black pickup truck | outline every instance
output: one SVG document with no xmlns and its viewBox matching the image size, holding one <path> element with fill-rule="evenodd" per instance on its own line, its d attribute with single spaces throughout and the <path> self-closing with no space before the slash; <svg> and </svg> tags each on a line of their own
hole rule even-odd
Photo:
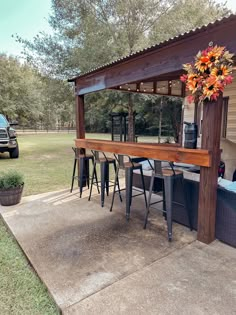
<svg viewBox="0 0 236 315">
<path fill-rule="evenodd" d="M 19 156 L 19 148 L 16 135 L 16 131 L 10 126 L 15 125 L 15 123 L 9 123 L 5 116 L 1 114 L 0 115 L 0 153 L 9 152 L 10 158 L 18 158 Z"/>
</svg>

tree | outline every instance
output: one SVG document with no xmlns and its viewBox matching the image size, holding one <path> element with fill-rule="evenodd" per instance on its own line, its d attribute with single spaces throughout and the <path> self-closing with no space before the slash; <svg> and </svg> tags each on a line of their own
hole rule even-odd
<svg viewBox="0 0 236 315">
<path fill-rule="evenodd" d="M 25 49 L 24 53 L 27 60 L 44 74 L 59 78 L 64 78 L 78 73 L 82 73 L 143 48 L 148 45 L 154 44 L 174 36 L 222 17 L 229 13 L 224 4 L 218 4 L 211 0 L 198 1 L 190 0 L 88 0 L 52 0 L 52 12 L 49 21 L 54 31 L 52 35 L 41 33 L 31 42 L 18 37 L 18 41 L 22 43 Z M 134 105 L 132 101 L 133 97 L 129 96 L 128 104 L 129 122 L 133 120 Z M 100 93 L 95 95 L 101 99 L 94 102 L 102 104 L 104 100 L 104 96 Z M 110 97 L 119 103 L 121 97 L 111 93 Z M 127 104 L 127 94 L 122 96 L 123 104 Z M 130 132 L 129 138 L 134 139 L 134 130 Z"/>
<path fill-rule="evenodd" d="M 0 55 L 0 70 L 1 74 L 0 81 L 0 112 L 6 115 L 12 119 L 14 118 L 18 118 L 20 123 L 22 123 L 29 120 L 33 121 L 37 120 L 40 115 L 42 107 L 42 104 L 39 96 L 41 87 L 41 83 L 36 73 L 33 69 L 26 65 L 21 65 L 15 58 L 4 55 Z"/>
<path fill-rule="evenodd" d="M 210 0 L 200 0 L 198 1 L 190 0 L 81 0 L 52 0 L 52 13 L 49 18 L 49 22 L 54 32 L 53 34 L 40 33 L 35 37 L 33 41 L 28 41 L 18 36 L 17 40 L 23 44 L 25 58 L 45 74 L 56 75 L 62 77 L 73 75 L 77 72 L 85 72 L 93 68 L 111 61 L 122 56 L 130 54 L 151 44 L 162 41 L 194 28 L 213 21 L 230 13 L 224 4 L 218 4 L 214 1 Z"/>
<path fill-rule="evenodd" d="M 58 127 L 58 128 L 66 126 L 65 124 L 69 125 L 73 125 L 75 115 L 74 110 L 74 95 L 73 88 L 67 82 L 57 79 L 53 79 L 45 76 L 41 76 L 41 80 L 43 84 L 43 101 L 44 107 L 42 120 L 43 126 L 47 129 Z"/>
<path fill-rule="evenodd" d="M 217 3 L 216 1 L 208 0 L 178 0 L 174 6 L 163 16 L 160 18 L 159 23 L 154 26 L 150 35 L 150 44 L 152 44 L 160 42 L 189 31 L 198 27 L 200 27 L 230 14 L 232 12 L 226 7 L 226 3 Z"/>
<path fill-rule="evenodd" d="M 20 125 L 37 128 L 38 122 L 42 121 L 43 125 L 47 127 L 55 127 L 59 122 L 62 126 L 66 123 L 71 123 L 74 119 L 74 95 L 72 87 L 68 83 L 61 80 L 41 76 L 35 69 L 26 64 L 22 64 L 15 58 L 4 55 L 0 55 L 0 70 L 1 74 L 0 81 L 0 112 L 12 119 L 17 119 Z"/>
<path fill-rule="evenodd" d="M 87 71 L 96 66 L 103 64 L 144 47 L 148 44 L 148 36 L 152 28 L 157 22 L 174 4 L 176 0 L 131 0 L 127 1 L 121 0 L 52 0 L 52 13 L 48 21 L 55 32 L 52 36 L 42 32 L 35 37 L 33 41 L 28 41 L 17 36 L 17 40 L 23 44 L 25 58 L 43 72 L 50 75 L 65 76 L 71 75 L 78 71 L 81 72 Z"/>
</svg>

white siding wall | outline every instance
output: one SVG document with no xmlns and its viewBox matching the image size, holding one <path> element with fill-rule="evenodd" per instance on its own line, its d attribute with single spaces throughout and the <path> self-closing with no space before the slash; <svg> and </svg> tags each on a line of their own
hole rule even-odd
<svg viewBox="0 0 236 315">
<path fill-rule="evenodd" d="M 226 138 L 236 143 L 236 71 L 234 71 L 233 76 L 234 76 L 234 80 L 232 84 L 226 87 L 224 91 L 224 96 L 229 96 L 228 111 L 228 112 L 227 133 Z M 184 121 L 193 122 L 194 120 L 194 104 L 188 104 L 187 100 L 185 98 L 184 100 Z M 202 146 L 201 145 L 201 140 L 202 139 L 198 138 L 198 147 Z M 184 134 L 183 137 L 184 139 Z"/>
<path fill-rule="evenodd" d="M 224 96 L 229 96 L 228 113 L 227 132 L 226 138 L 236 143 L 236 71 L 234 71 L 233 76 L 234 76 L 234 80 L 232 84 L 226 87 L 224 91 Z"/>
</svg>

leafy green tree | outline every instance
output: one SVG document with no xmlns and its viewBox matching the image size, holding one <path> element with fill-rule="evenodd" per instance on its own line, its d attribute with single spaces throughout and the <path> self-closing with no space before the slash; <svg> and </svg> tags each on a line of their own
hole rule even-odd
<svg viewBox="0 0 236 315">
<path fill-rule="evenodd" d="M 74 74 L 84 72 L 145 47 L 167 39 L 227 15 L 229 11 L 224 4 L 218 4 L 214 1 L 210 0 L 134 0 L 52 0 L 52 13 L 48 21 L 55 32 L 53 34 L 39 33 L 32 42 L 18 37 L 17 39 L 23 44 L 25 59 L 44 74 L 53 78 L 65 78 Z M 90 120 L 89 125 L 91 127 L 95 122 L 91 114 L 95 109 L 98 113 L 96 117 L 100 127 L 102 120 L 105 125 L 107 117 L 103 111 L 103 104 L 109 100 L 115 104 L 123 104 L 118 106 L 128 107 L 130 123 L 136 107 L 137 97 L 126 94 L 121 96 L 115 93 L 106 94 L 97 92 L 96 97 L 88 97 L 91 102 L 87 108 L 86 117 Z M 131 127 L 130 140 L 135 135 Z"/>
<path fill-rule="evenodd" d="M 174 5 L 175 0 L 131 0 L 127 1 L 121 0 L 52 0 L 52 13 L 49 19 L 49 22 L 54 31 L 53 35 L 47 34 L 42 32 L 31 41 L 24 40 L 18 36 L 17 40 L 22 43 L 25 49 L 24 53 L 27 60 L 46 74 L 61 76 L 66 76 L 74 74 L 76 72 L 83 72 L 99 65 L 103 64 L 144 47 L 148 44 L 148 36 L 151 30 L 158 20 L 162 16 Z"/>
<path fill-rule="evenodd" d="M 17 118 L 20 123 L 24 123 L 29 120 L 33 122 L 37 120 L 41 113 L 42 107 L 42 103 L 40 99 L 41 89 L 42 86 L 40 81 L 38 81 L 38 76 L 33 69 L 26 65 L 21 65 L 15 58 L 4 55 L 0 55 L 0 71 L 1 75 L 0 80 L 0 112 L 6 115 L 11 118 Z"/>
<path fill-rule="evenodd" d="M 45 74 L 61 76 L 63 77 L 86 71 L 143 48 L 148 45 L 165 40 L 193 28 L 198 27 L 227 15 L 229 11 L 224 4 L 218 4 L 214 1 L 210 0 L 131 0 L 127 1 L 123 0 L 52 0 L 52 13 L 49 18 L 49 22 L 53 30 L 53 34 L 40 33 L 35 37 L 33 41 L 28 41 L 18 36 L 17 40 L 23 44 L 25 58 Z"/>
<path fill-rule="evenodd" d="M 73 126 L 74 119 L 75 115 L 74 110 L 74 95 L 73 88 L 66 82 L 58 79 L 54 79 L 47 77 L 40 77 L 43 85 L 43 108 L 42 125 L 47 129 L 56 128 L 54 127 L 60 128 L 65 126 L 65 125 L 69 126 Z"/>
<path fill-rule="evenodd" d="M 217 3 L 216 1 L 208 0 L 178 0 L 175 4 L 165 15 L 160 17 L 158 24 L 154 25 L 154 26 L 150 34 L 150 44 L 154 44 L 160 42 L 189 31 L 198 27 L 200 27 L 228 15 L 232 12 L 226 7 L 226 3 Z"/>
<path fill-rule="evenodd" d="M 74 119 L 74 95 L 72 87 L 66 82 L 56 79 L 42 76 L 33 68 L 26 64 L 22 64 L 15 58 L 4 55 L 0 55 L 0 112 L 12 119 L 17 119 L 20 125 L 24 126 L 37 128 L 39 120 L 47 128 L 55 128 L 56 124 L 64 127 L 65 123 L 73 125 Z"/>
</svg>

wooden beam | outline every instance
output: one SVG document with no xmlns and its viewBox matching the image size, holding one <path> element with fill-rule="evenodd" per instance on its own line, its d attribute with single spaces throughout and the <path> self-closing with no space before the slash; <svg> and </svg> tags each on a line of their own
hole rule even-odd
<svg viewBox="0 0 236 315">
<path fill-rule="evenodd" d="M 236 29 L 236 19 L 232 18 L 226 22 L 207 27 L 195 32 L 190 32 L 184 36 L 160 45 L 156 48 L 150 49 L 139 54 L 136 54 L 118 62 L 94 71 L 76 79 L 77 93 L 80 95 L 105 89 L 112 88 L 131 82 L 140 82 L 147 79 L 164 75 L 169 73 L 173 73 L 182 69 L 182 64 L 185 63 L 191 62 L 198 51 L 207 47 L 209 42 L 213 41 L 216 44 L 227 47 L 232 53 L 236 53 L 236 34 L 234 30 Z"/>
<path fill-rule="evenodd" d="M 158 93 L 151 92 L 147 91 L 145 92 L 143 91 L 139 92 L 141 91 L 131 90 L 119 89 L 115 88 L 117 89 L 108 89 L 110 90 L 114 90 L 126 93 L 130 93 L 143 94 L 161 96 L 166 96 L 181 97 L 183 98 L 184 96 L 182 95 L 172 94 L 164 93 L 160 93 L 158 90 Z"/>
<path fill-rule="evenodd" d="M 180 162 L 202 166 L 209 167 L 211 164 L 211 154 L 208 150 L 194 149 L 188 149 L 180 147 L 178 144 L 160 144 L 144 143 L 122 142 L 109 141 L 92 139 L 75 139 L 75 145 L 80 148 L 91 149 L 106 152 L 110 152 L 120 154 L 125 154 L 133 156 L 137 156 L 149 158 L 176 162 Z"/>
<path fill-rule="evenodd" d="M 200 174 L 199 201 L 198 214 L 198 229 L 197 238 L 198 240 L 207 244 L 211 243 L 215 238 L 215 217 L 216 213 L 217 191 L 218 168 L 220 160 L 220 137 L 221 129 L 222 109 L 223 99 L 221 95 L 216 102 L 212 102 L 206 101 L 203 105 L 203 112 L 202 135 L 202 149 L 210 150 L 212 153 L 212 163 L 211 168 L 201 167 Z"/>
<path fill-rule="evenodd" d="M 81 96 L 76 96 L 76 132 L 77 138 L 83 139 L 84 137 L 85 139 L 85 129 L 84 112 L 84 97 L 83 95 Z"/>
</svg>

